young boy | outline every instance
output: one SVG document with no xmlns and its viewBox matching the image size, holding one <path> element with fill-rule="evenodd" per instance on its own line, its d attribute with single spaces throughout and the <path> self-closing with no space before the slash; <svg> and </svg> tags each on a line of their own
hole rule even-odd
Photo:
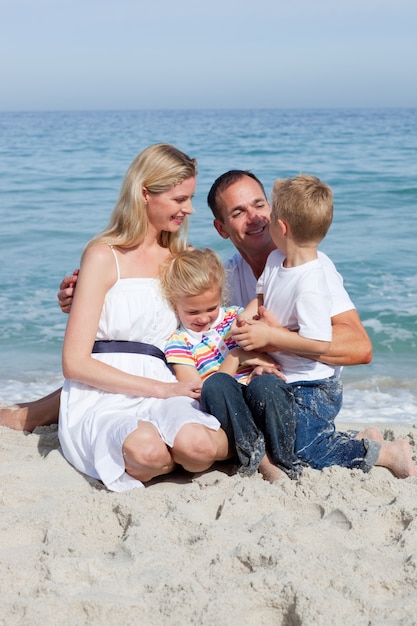
<svg viewBox="0 0 417 626">
<path fill-rule="evenodd" d="M 326 271 L 318 258 L 318 245 L 326 235 L 333 218 L 333 195 L 329 186 L 313 176 L 301 174 L 297 177 L 275 181 L 272 192 L 272 210 L 270 232 L 277 249 L 270 254 L 257 286 L 258 305 L 262 305 L 280 322 L 274 328 L 252 320 L 256 301 L 237 317 L 235 338 L 245 350 L 261 349 L 272 345 L 280 349 L 268 352 L 279 364 L 293 395 L 293 406 L 296 417 L 296 432 L 295 453 L 303 463 L 317 469 L 337 465 L 369 471 L 375 464 L 387 467 L 398 477 L 416 475 L 409 445 L 403 440 L 385 442 L 377 429 L 370 429 L 358 434 L 336 432 L 334 422 L 342 403 L 342 384 L 339 377 L 340 369 L 312 359 L 311 356 L 325 355 L 332 338 L 330 315 L 332 301 L 326 278 Z"/>
</svg>

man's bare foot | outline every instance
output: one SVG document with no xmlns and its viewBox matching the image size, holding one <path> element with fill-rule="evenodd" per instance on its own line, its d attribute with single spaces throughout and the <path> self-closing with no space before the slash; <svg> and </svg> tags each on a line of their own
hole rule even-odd
<svg viewBox="0 0 417 626">
<path fill-rule="evenodd" d="M 359 440 L 364 438 L 382 443 L 384 442 L 384 438 L 382 432 L 377 428 L 373 427 L 369 427 L 358 433 L 355 437 L 355 439 Z"/>
<path fill-rule="evenodd" d="M 376 463 L 376 465 L 386 467 L 398 478 L 405 478 L 413 476 L 417 476 L 417 471 L 412 459 L 412 454 L 411 447 L 407 441 L 403 439 L 398 439 L 391 442 L 382 442 L 380 454 Z"/>
<path fill-rule="evenodd" d="M 259 465 L 259 471 L 262 475 L 263 479 L 268 481 L 272 483 L 285 479 L 289 480 L 289 476 L 282 470 L 272 463 L 266 454 L 261 461 Z"/>
</svg>

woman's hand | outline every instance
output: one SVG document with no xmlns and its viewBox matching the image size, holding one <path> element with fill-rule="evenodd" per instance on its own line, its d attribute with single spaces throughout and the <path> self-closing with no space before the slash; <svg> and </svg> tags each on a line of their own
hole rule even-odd
<svg viewBox="0 0 417 626">
<path fill-rule="evenodd" d="M 200 398 L 203 381 L 199 379 L 197 380 L 189 380 L 181 382 L 165 383 L 157 383 L 160 390 L 156 397 L 163 399 L 180 396 L 186 396 L 197 400 Z"/>
</svg>

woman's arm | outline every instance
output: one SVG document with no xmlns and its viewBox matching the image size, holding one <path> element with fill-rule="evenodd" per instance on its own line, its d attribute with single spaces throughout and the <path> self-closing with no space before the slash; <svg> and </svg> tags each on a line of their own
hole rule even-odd
<svg viewBox="0 0 417 626">
<path fill-rule="evenodd" d="M 165 398 L 180 395 L 185 395 L 195 398 L 199 396 L 198 385 L 190 383 L 168 383 L 129 374 L 93 358 L 91 354 L 106 293 L 116 281 L 117 277 L 113 253 L 107 245 L 98 244 L 87 249 L 84 255 L 65 335 L 62 360 L 64 377 L 113 393 L 145 397 Z"/>
</svg>

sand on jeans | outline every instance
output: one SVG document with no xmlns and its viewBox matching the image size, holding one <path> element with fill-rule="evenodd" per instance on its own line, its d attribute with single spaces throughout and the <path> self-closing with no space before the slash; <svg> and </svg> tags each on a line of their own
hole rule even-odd
<svg viewBox="0 0 417 626">
<path fill-rule="evenodd" d="M 0 553 L 0 625 L 58 626 L 104 625 L 177 626 L 328 625 L 417 625 L 417 478 L 399 480 L 380 467 L 367 473 L 335 467 L 320 472 L 307 468 L 299 480 L 270 485 L 259 477 L 239 478 L 230 464 L 219 465 L 207 473 L 195 475 L 178 472 L 143 489 L 117 494 L 109 492 L 101 484 L 78 473 L 61 456 L 55 426 L 39 428 L 32 435 L 0 427 L 0 498 L 1 516 Z M 415 457 L 417 450 L 417 426 L 411 425 L 381 427 L 386 437 L 399 436 L 409 439 Z"/>
</svg>

